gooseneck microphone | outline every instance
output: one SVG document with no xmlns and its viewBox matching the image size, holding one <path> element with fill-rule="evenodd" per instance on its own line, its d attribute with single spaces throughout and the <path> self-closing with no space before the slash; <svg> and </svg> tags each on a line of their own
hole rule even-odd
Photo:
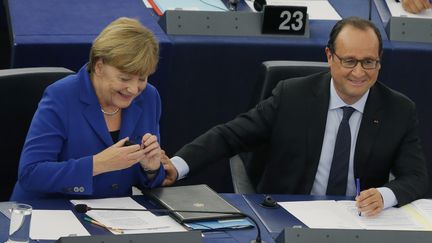
<svg viewBox="0 0 432 243">
<path fill-rule="evenodd" d="M 255 0 L 253 4 L 255 10 L 259 12 L 262 11 L 263 11 L 265 5 L 267 5 L 267 4 L 266 0 Z"/>
<path fill-rule="evenodd" d="M 229 10 L 232 11 L 237 11 L 237 8 L 239 0 L 229 0 Z"/>
<path fill-rule="evenodd" d="M 220 214 L 237 215 L 249 218 L 254 224 L 257 230 L 257 235 L 255 239 L 250 242 L 253 243 L 265 243 L 261 238 L 261 232 L 258 224 L 254 218 L 247 214 L 240 212 L 215 211 L 209 211 L 187 210 L 181 210 L 159 209 L 134 209 L 112 208 L 92 208 L 85 204 L 78 204 L 74 206 L 75 211 L 79 213 L 85 213 L 92 210 L 97 210 L 118 211 L 143 211 L 154 212 L 171 213 L 175 212 L 194 213 L 211 213 Z"/>
</svg>

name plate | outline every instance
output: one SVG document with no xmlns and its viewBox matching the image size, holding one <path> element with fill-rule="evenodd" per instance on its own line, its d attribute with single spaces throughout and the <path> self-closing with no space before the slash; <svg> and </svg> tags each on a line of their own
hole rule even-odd
<svg viewBox="0 0 432 243">
<path fill-rule="evenodd" d="M 262 33 L 265 34 L 291 35 L 305 35 L 305 31 L 307 22 L 307 7 L 303 6 L 272 6 L 266 5 L 264 8 L 264 12 L 262 28 Z"/>
<path fill-rule="evenodd" d="M 264 14 L 263 12 L 237 11 L 229 11 L 225 12 L 217 11 L 198 11 L 176 10 L 167 10 L 164 15 L 161 16 L 159 23 L 166 33 L 172 35 L 197 35 L 220 36 L 253 36 L 286 38 L 286 35 L 280 34 L 277 31 L 277 34 L 264 34 L 262 30 Z M 308 15 L 304 14 L 305 18 L 303 20 L 301 28 L 298 31 L 300 18 L 299 20 L 296 13 L 289 26 L 290 30 L 292 25 L 296 34 L 290 34 L 290 37 L 299 38 L 309 38 L 310 34 L 308 19 Z M 304 13 L 306 13 L 306 8 L 304 8 Z M 279 25 L 284 21 L 279 21 Z"/>
</svg>

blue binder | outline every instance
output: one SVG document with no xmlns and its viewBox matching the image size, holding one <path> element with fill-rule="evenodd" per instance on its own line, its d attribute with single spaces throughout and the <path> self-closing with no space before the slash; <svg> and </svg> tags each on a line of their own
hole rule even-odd
<svg viewBox="0 0 432 243">
<path fill-rule="evenodd" d="M 282 232 L 284 228 L 301 227 L 306 227 L 303 223 L 287 211 L 280 206 L 273 208 L 267 208 L 262 206 L 261 203 L 265 197 L 263 195 L 255 194 L 253 195 L 243 195 L 245 200 L 264 225 L 272 237 L 275 238 Z M 276 195 L 272 197 L 277 201 L 286 201 Z"/>
</svg>

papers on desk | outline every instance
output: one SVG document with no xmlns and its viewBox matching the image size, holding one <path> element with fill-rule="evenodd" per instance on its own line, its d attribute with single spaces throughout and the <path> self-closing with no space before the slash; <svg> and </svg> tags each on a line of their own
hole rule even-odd
<svg viewBox="0 0 432 243">
<path fill-rule="evenodd" d="M 155 232 L 174 232 L 185 231 L 185 229 L 176 222 L 168 217 L 159 217 L 150 212 L 144 211 L 120 211 L 98 210 L 86 212 L 89 217 L 110 228 L 119 229 L 123 230 L 124 234 Z M 93 208 L 142 209 L 147 209 L 129 197 L 124 197 L 122 198 L 90 199 L 88 200 L 70 200 L 74 205 L 81 204 L 85 204 Z M 116 234 L 119 232 L 111 231 L 112 233 Z"/>
<path fill-rule="evenodd" d="M 320 20 L 340 20 L 341 18 L 340 16 L 332 6 L 327 0 L 267 0 L 267 5 L 271 5 L 294 6 L 306 6 L 308 15 L 309 15 L 309 19 Z"/>
<path fill-rule="evenodd" d="M 392 16 L 393 17 L 402 17 L 417 18 L 421 18 L 432 19 L 432 9 L 428 9 L 417 14 L 410 13 L 404 10 L 402 6 L 401 2 L 397 2 L 393 0 L 386 0 L 386 3 L 389 9 Z"/>
<path fill-rule="evenodd" d="M 88 236 L 90 235 L 80 222 L 70 210 L 32 210 L 32 214 L 30 228 L 30 238 L 34 240 L 56 240 L 61 237 L 72 236 Z"/>
<path fill-rule="evenodd" d="M 339 204 L 335 201 L 325 200 L 327 201 L 306 201 L 284 202 L 279 202 L 277 203 L 297 218 L 310 228 L 327 228 L 350 229 L 355 229 L 360 228 L 358 224 L 353 218 L 349 211 L 345 210 L 341 204 Z"/>
<path fill-rule="evenodd" d="M 423 201 L 419 200 L 403 207 L 399 208 L 391 208 L 384 210 L 378 215 L 373 217 L 359 216 L 355 205 L 355 201 L 335 201 L 331 200 L 315 201 L 278 202 L 280 205 L 310 228 L 324 228 L 347 229 L 363 229 L 386 230 L 432 230 L 432 221 L 428 221 L 427 216 L 432 217 L 431 213 L 432 209 L 432 200 Z"/>
<path fill-rule="evenodd" d="M 160 16 L 167 10 L 188 10 L 209 11 L 228 11 L 227 7 L 224 4 L 221 0 L 208 0 L 204 1 L 200 0 L 147 0 L 149 4 L 153 7 L 154 11 Z"/>
<path fill-rule="evenodd" d="M 175 232 L 180 232 L 187 231 L 185 228 L 172 218 L 168 215 L 163 215 L 165 216 L 157 216 L 158 223 L 155 224 L 154 227 L 147 228 L 141 229 L 135 229 L 125 230 L 121 233 L 117 231 L 109 230 L 114 234 L 134 234 L 153 233 Z M 157 224 L 164 225 L 163 227 L 157 225 Z"/>
<path fill-rule="evenodd" d="M 417 212 L 421 215 L 424 216 L 428 223 L 432 225 L 432 200 L 428 199 L 420 199 L 411 203 L 410 206 L 414 207 Z"/>
</svg>

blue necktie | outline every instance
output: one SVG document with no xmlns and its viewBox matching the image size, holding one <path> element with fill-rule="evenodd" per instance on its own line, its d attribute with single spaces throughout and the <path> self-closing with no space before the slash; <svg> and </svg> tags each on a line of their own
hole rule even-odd
<svg viewBox="0 0 432 243">
<path fill-rule="evenodd" d="M 327 186 L 327 195 L 346 195 L 346 190 L 348 173 L 349 163 L 351 144 L 351 135 L 350 131 L 349 120 L 351 116 L 355 109 L 351 107 L 346 106 L 342 107 L 343 111 L 343 117 L 339 127 L 336 139 L 333 157 L 329 178 Z"/>
</svg>

